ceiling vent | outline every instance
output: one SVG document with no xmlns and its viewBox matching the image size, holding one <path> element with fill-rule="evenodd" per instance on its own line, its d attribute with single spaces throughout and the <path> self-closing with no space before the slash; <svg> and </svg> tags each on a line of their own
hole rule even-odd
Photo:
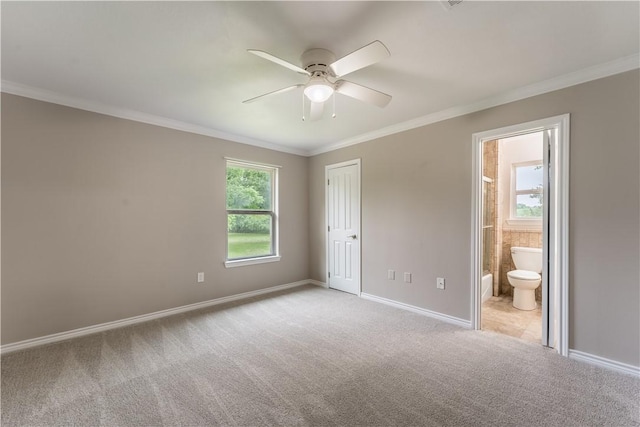
<svg viewBox="0 0 640 427">
<path fill-rule="evenodd" d="M 449 10 L 456 6 L 460 4 L 463 0 L 440 0 L 441 4 L 443 5 L 446 10 Z"/>
</svg>

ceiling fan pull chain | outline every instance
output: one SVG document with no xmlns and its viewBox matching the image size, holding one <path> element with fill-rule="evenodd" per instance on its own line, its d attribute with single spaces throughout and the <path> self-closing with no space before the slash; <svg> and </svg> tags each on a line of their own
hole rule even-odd
<svg viewBox="0 0 640 427">
<path fill-rule="evenodd" d="M 303 91 L 302 94 L 302 121 L 305 121 L 305 95 Z"/>
<path fill-rule="evenodd" d="M 336 118 L 336 95 L 334 91 L 333 96 L 333 111 L 332 118 Z"/>
</svg>

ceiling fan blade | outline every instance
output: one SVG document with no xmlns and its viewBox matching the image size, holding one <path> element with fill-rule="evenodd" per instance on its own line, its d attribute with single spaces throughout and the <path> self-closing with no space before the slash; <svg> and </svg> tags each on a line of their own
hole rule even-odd
<svg viewBox="0 0 640 427">
<path fill-rule="evenodd" d="M 259 50 L 248 49 L 247 51 L 253 54 L 273 62 L 277 64 L 290 69 L 299 73 L 307 75 L 311 75 L 311 73 L 307 71 L 300 67 L 290 63 L 284 60 L 274 56 L 266 52 Z"/>
<path fill-rule="evenodd" d="M 330 66 L 336 77 L 340 77 L 380 61 L 390 56 L 390 52 L 382 42 L 377 40 L 351 53 L 332 63 Z"/>
<path fill-rule="evenodd" d="M 310 120 L 313 121 L 319 120 L 322 118 L 323 112 L 324 103 L 322 102 L 311 102 L 310 109 Z"/>
<path fill-rule="evenodd" d="M 365 102 L 370 103 L 382 108 L 388 104 L 392 98 L 391 96 L 376 90 L 344 80 L 340 80 L 336 82 L 336 92 L 359 100 Z"/>
<path fill-rule="evenodd" d="M 247 100 L 243 101 L 243 103 L 251 103 L 265 97 L 278 94 L 284 93 L 295 89 L 304 86 L 304 84 L 297 84 L 299 85 L 295 85 L 284 88 L 264 94 Z"/>
</svg>

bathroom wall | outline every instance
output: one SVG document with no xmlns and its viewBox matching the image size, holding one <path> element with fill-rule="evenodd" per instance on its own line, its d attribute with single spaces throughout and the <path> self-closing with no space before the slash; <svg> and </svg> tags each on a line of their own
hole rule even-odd
<svg viewBox="0 0 640 427">
<path fill-rule="evenodd" d="M 512 165 L 525 162 L 541 160 L 543 156 L 543 137 L 541 132 L 502 139 L 498 143 L 499 162 L 498 171 L 498 199 L 496 211 L 498 218 L 497 223 L 501 242 L 500 249 L 496 251 L 498 271 L 494 277 L 498 282 L 499 295 L 512 295 L 512 287 L 507 280 L 507 272 L 516 269 L 511 257 L 510 248 L 516 246 L 542 248 L 542 221 L 514 220 L 510 218 L 511 177 Z M 541 302 L 542 294 L 541 287 L 537 287 L 536 292 L 536 299 Z"/>
<path fill-rule="evenodd" d="M 499 140 L 498 149 L 500 158 L 498 170 L 500 185 L 498 190 L 499 196 L 500 217 L 503 219 L 502 223 L 504 228 L 511 229 L 537 229 L 541 230 L 542 225 L 541 221 L 531 225 L 524 224 L 521 220 L 520 222 L 510 220 L 510 209 L 511 175 L 512 165 L 522 163 L 533 161 L 542 161 L 543 155 L 543 136 L 541 132 L 536 133 L 501 139 Z"/>
</svg>

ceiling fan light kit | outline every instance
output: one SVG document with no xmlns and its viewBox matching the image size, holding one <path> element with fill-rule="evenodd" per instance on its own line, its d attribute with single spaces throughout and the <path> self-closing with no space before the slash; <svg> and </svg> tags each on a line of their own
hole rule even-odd
<svg viewBox="0 0 640 427">
<path fill-rule="evenodd" d="M 245 103 L 250 103 L 265 97 L 286 92 L 304 86 L 303 94 L 311 101 L 311 120 L 317 120 L 321 118 L 324 104 L 335 92 L 381 107 L 385 106 L 391 101 L 391 96 L 376 90 L 347 81 L 337 79 L 343 76 L 378 62 L 390 56 L 390 52 L 382 42 L 377 40 L 337 60 L 332 52 L 325 49 L 309 49 L 302 54 L 300 59 L 302 67 L 297 66 L 263 51 L 250 49 L 248 52 L 309 77 L 309 81 L 305 84 L 298 84 L 274 91 L 243 101 Z"/>
<path fill-rule="evenodd" d="M 328 100 L 334 92 L 334 87 L 325 78 L 321 77 L 312 77 L 308 84 L 304 87 L 304 93 L 311 102 L 322 103 Z"/>
</svg>

